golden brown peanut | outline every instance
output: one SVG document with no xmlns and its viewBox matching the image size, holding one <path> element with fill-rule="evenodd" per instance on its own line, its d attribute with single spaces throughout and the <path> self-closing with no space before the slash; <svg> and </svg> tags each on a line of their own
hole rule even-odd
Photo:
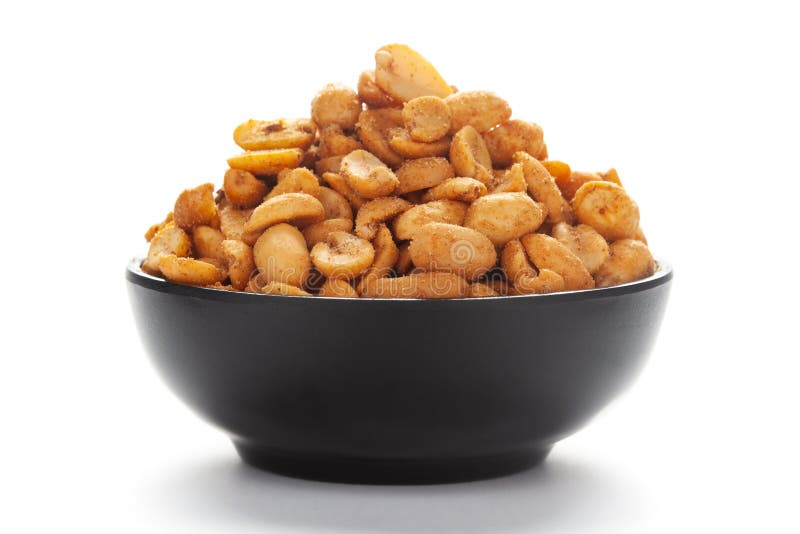
<svg viewBox="0 0 800 534">
<path fill-rule="evenodd" d="M 488 237 L 496 247 L 501 247 L 510 240 L 518 238 L 539 228 L 546 215 L 546 211 L 525 193 L 494 193 L 479 198 L 473 202 L 467 212 L 464 225 L 480 232 Z"/>
<path fill-rule="evenodd" d="M 307 246 L 311 248 L 319 242 L 323 241 L 327 238 L 328 234 L 335 231 L 350 232 L 353 227 L 353 219 L 339 218 L 337 219 L 327 219 L 317 223 L 311 224 L 302 230 L 303 235 L 307 243 Z"/>
<path fill-rule="evenodd" d="M 412 139 L 417 142 L 430 143 L 441 139 L 447 135 L 450 129 L 450 110 L 444 100 L 435 96 L 422 96 L 406 102 L 403 107 L 402 116 L 405 127 Z"/>
<path fill-rule="evenodd" d="M 261 287 L 259 292 L 265 294 L 291 296 L 312 296 L 311 294 L 298 287 L 290 284 L 278 282 L 269 282 Z"/>
<path fill-rule="evenodd" d="M 491 241 L 481 233 L 465 227 L 443 223 L 430 223 L 417 230 L 414 234 L 409 249 L 412 261 L 415 265 L 424 269 L 454 272 L 471 281 L 482 275 L 495 265 L 497 261 L 497 254 Z"/>
<path fill-rule="evenodd" d="M 444 99 L 451 113 L 451 133 L 455 133 L 468 125 L 476 129 L 478 133 L 483 133 L 508 120 L 511 115 L 511 108 L 507 102 L 493 93 L 486 91 L 466 91 L 453 94 Z"/>
<path fill-rule="evenodd" d="M 479 280 L 483 283 L 490 287 L 497 293 L 501 296 L 511 295 L 513 293 L 513 289 L 512 285 L 508 281 L 508 280 L 502 277 L 492 275 Z"/>
<path fill-rule="evenodd" d="M 371 240 L 375 237 L 380 224 L 385 223 L 401 213 L 411 208 L 412 204 L 401 198 L 395 197 L 384 197 L 369 201 L 359 208 L 356 217 L 355 234 L 362 239 Z"/>
<path fill-rule="evenodd" d="M 542 165 L 546 168 L 548 172 L 555 180 L 557 184 L 562 180 L 567 180 L 572 172 L 570 166 L 564 162 L 556 160 L 547 160 L 545 161 L 541 161 Z"/>
<path fill-rule="evenodd" d="M 394 108 L 383 108 L 379 109 L 364 109 L 359 116 L 356 130 L 358 137 L 367 150 L 379 158 L 387 165 L 394 168 L 400 165 L 404 159 L 391 148 L 388 139 L 388 133 L 390 129 L 402 126 L 402 113 L 400 109 Z"/>
<path fill-rule="evenodd" d="M 305 240 L 301 232 L 295 227 L 285 223 L 280 223 L 266 229 L 257 240 L 253 249 L 254 262 L 262 276 L 264 283 L 279 282 L 302 288 L 311 273 L 311 260 Z"/>
<path fill-rule="evenodd" d="M 151 240 L 148 252 L 147 257 L 142 264 L 142 270 L 150 274 L 156 275 L 160 274 L 159 262 L 161 257 L 167 255 L 172 254 L 181 257 L 189 256 L 191 252 L 191 241 L 187 233 L 172 222 L 168 222 L 155 234 Z"/>
<path fill-rule="evenodd" d="M 330 156 L 332 157 L 318 159 L 315 164 L 314 167 L 316 174 L 321 176 L 328 172 L 336 173 L 340 173 L 340 166 L 343 156 Z"/>
<path fill-rule="evenodd" d="M 341 174 L 335 173 L 327 172 L 322 175 L 324 181 L 330 185 L 333 190 L 343 196 L 353 208 L 358 209 L 364 204 L 366 200 L 356 193 L 349 185 L 346 179 Z"/>
<path fill-rule="evenodd" d="M 410 159 L 440 156 L 447 156 L 450 149 L 451 138 L 448 136 L 433 142 L 420 142 L 413 140 L 408 132 L 405 128 L 395 127 L 397 128 L 390 128 L 387 132 L 391 149 L 400 156 Z"/>
<path fill-rule="evenodd" d="M 500 264 L 507 278 L 512 284 L 516 284 L 517 281 L 523 278 L 535 278 L 538 274 L 536 270 L 530 263 L 522 243 L 517 239 L 513 239 L 504 246 L 500 258 Z"/>
<path fill-rule="evenodd" d="M 399 184 L 398 178 L 383 162 L 372 154 L 364 150 L 356 150 L 343 157 L 341 164 L 341 173 L 346 179 L 348 184 L 359 196 L 370 199 L 389 195 L 396 189 Z"/>
<path fill-rule="evenodd" d="M 512 165 L 514 154 L 519 151 L 526 152 L 535 157 L 541 153 L 544 143 L 542 129 L 537 124 L 515 119 L 504 122 L 483 135 L 493 165 L 504 167 Z"/>
<path fill-rule="evenodd" d="M 438 200 L 414 206 L 395 218 L 393 225 L 394 235 L 399 239 L 404 240 L 411 239 L 418 230 L 429 223 L 436 222 L 461 225 L 466 217 L 468 206 L 461 202 L 449 200 Z"/>
<path fill-rule="evenodd" d="M 569 290 L 589 289 L 594 287 L 594 280 L 579 258 L 565 246 L 555 239 L 545 234 L 534 233 L 523 236 L 520 240 L 530 260 L 540 272 L 545 269 L 550 270 L 560 275 L 564 280 L 564 289 Z"/>
<path fill-rule="evenodd" d="M 323 205 L 325 219 L 353 219 L 353 213 L 350 204 L 346 198 L 336 191 L 330 188 L 321 186 L 318 191 L 316 197 Z"/>
<path fill-rule="evenodd" d="M 418 97 L 431 95 L 441 97 L 445 97 L 451 94 L 452 90 L 432 64 L 416 51 L 405 45 L 399 44 L 391 44 L 382 47 L 376 51 L 375 56 L 376 65 L 375 72 L 375 81 L 378 87 L 397 101 L 405 102 Z"/>
<path fill-rule="evenodd" d="M 615 168 L 611 168 L 604 173 L 601 173 L 602 180 L 614 183 L 622 187 L 623 185 L 619 177 L 617 170 Z"/>
<path fill-rule="evenodd" d="M 319 149 L 318 145 L 313 145 L 304 152 L 303 158 L 299 166 L 307 168 L 310 170 L 315 170 L 317 163 L 319 159 Z"/>
<path fill-rule="evenodd" d="M 635 281 L 651 276 L 655 271 L 655 261 L 647 246 L 642 242 L 631 239 L 623 239 L 610 244 L 610 254 L 608 258 L 600 267 L 595 274 L 597 287 L 607 287 Z"/>
<path fill-rule="evenodd" d="M 173 216 L 173 212 L 169 212 L 165 218 L 162 222 L 151 225 L 146 232 L 144 236 L 147 242 L 150 242 L 155 235 L 169 223 L 174 220 Z"/>
<path fill-rule="evenodd" d="M 226 239 L 240 240 L 244 232 L 244 226 L 254 210 L 250 209 L 239 209 L 226 201 L 220 204 L 219 209 L 220 229 Z"/>
<path fill-rule="evenodd" d="M 318 296 L 322 297 L 343 298 L 358 298 L 359 294 L 348 281 L 340 279 L 327 279 L 321 287 Z"/>
<path fill-rule="evenodd" d="M 328 234 L 324 240 L 315 244 L 311 251 L 311 259 L 315 267 L 325 276 L 329 279 L 344 279 L 351 280 L 358 276 L 368 269 L 373 262 L 375 255 L 375 250 L 370 242 L 345 232 L 335 231 Z"/>
<path fill-rule="evenodd" d="M 344 156 L 355 150 L 362 149 L 363 145 L 355 138 L 345 134 L 339 125 L 333 124 L 329 124 L 321 129 L 320 133 L 319 148 L 318 154 L 320 158 L 326 158 L 336 156 Z"/>
<path fill-rule="evenodd" d="M 398 257 L 393 270 L 400 276 L 407 274 L 414 266 L 409 253 L 409 242 L 404 242 L 398 246 Z"/>
<path fill-rule="evenodd" d="M 611 182 L 601 181 L 592 181 L 584 184 L 576 192 L 572 202 L 575 214 L 579 222 L 591 226 L 610 242 L 635 236 L 639 225 L 639 210 L 637 205 L 627 194 L 623 188 Z"/>
<path fill-rule="evenodd" d="M 455 176 L 454 170 L 451 164 L 445 158 L 437 157 L 426 157 L 405 161 L 397 171 L 396 175 L 399 181 L 395 194 L 405 194 L 411 192 L 436 186 L 446 180 Z"/>
<path fill-rule="evenodd" d="M 228 163 L 231 168 L 244 170 L 256 175 L 275 175 L 283 169 L 297 167 L 303 161 L 303 150 L 295 148 L 288 149 L 277 149 L 250 151 L 234 156 L 228 159 Z"/>
<path fill-rule="evenodd" d="M 524 152 L 517 152 L 514 156 L 514 163 L 522 163 L 524 177 L 528 187 L 528 192 L 535 200 L 544 204 L 547 209 L 548 215 L 547 220 L 553 223 L 563 222 L 572 223 L 573 215 L 569 204 L 564 198 L 554 180 L 545 167 L 534 157 Z"/>
<path fill-rule="evenodd" d="M 640 241 L 645 244 L 649 244 L 646 237 L 641 227 L 642 226 L 639 226 L 634 234 L 633 239 Z"/>
<path fill-rule="evenodd" d="M 486 145 L 482 137 L 474 127 L 468 125 L 459 130 L 453 137 L 450 148 L 450 160 L 454 169 L 459 176 L 465 176 L 474 178 L 485 184 L 490 184 L 492 177 L 492 162 Z"/>
<path fill-rule="evenodd" d="M 576 191 L 584 184 L 591 181 L 602 181 L 602 177 L 598 173 L 594 173 L 577 171 L 573 171 L 565 178 L 561 177 L 557 178 L 554 177 L 563 197 L 570 202 L 574 197 Z"/>
<path fill-rule="evenodd" d="M 367 298 L 395 298 L 418 299 L 433 299 L 462 298 L 467 296 L 469 292 L 469 283 L 463 278 L 453 273 L 437 271 L 415 273 L 395 278 L 384 278 L 376 279 L 365 286 L 365 292 L 360 295 Z"/>
<path fill-rule="evenodd" d="M 302 168 L 289 169 L 282 173 L 278 180 L 277 184 L 263 200 L 267 200 L 286 193 L 304 193 L 316 197 L 319 193 L 320 186 L 318 178 L 309 170 L 301 167 Z"/>
<path fill-rule="evenodd" d="M 233 137 L 236 144 L 245 150 L 260 150 L 293 148 L 308 149 L 313 142 L 317 131 L 315 125 L 309 119 L 281 119 L 270 121 L 263 121 L 250 119 L 237 127 L 234 131 Z"/>
<path fill-rule="evenodd" d="M 225 279 L 226 275 L 224 271 L 211 263 L 187 257 L 180 257 L 173 254 L 160 256 L 158 265 L 160 271 L 167 280 L 178 283 L 204 286 L 220 282 Z"/>
<path fill-rule="evenodd" d="M 216 206 L 214 200 L 214 186 L 210 183 L 205 183 L 195 188 L 184 190 L 178 197 L 175 203 L 173 212 L 175 224 L 182 229 L 187 230 L 198 225 L 205 225 L 215 227 L 219 227 L 219 221 Z"/>
<path fill-rule="evenodd" d="M 201 225 L 194 228 L 192 232 L 193 251 L 195 257 L 203 257 L 214 258 L 220 260 L 224 260 L 224 255 L 221 245 L 225 237 L 220 231 L 205 225 Z"/>
<path fill-rule="evenodd" d="M 541 294 L 559 292 L 565 290 L 565 282 L 563 277 L 559 274 L 548 269 L 542 269 L 536 277 L 522 276 L 517 278 L 513 286 L 516 293 L 520 295 L 529 294 Z"/>
<path fill-rule="evenodd" d="M 311 106 L 311 119 L 321 128 L 329 124 L 336 124 L 346 131 L 352 130 L 355 126 L 361 111 L 361 104 L 355 91 L 341 84 L 328 84 L 319 91 L 312 101 Z"/>
<path fill-rule="evenodd" d="M 263 201 L 264 197 L 268 191 L 268 187 L 250 172 L 238 169 L 228 169 L 224 176 L 223 189 L 225 193 L 225 197 L 238 207 L 245 208 L 250 208 L 256 206 Z"/>
<path fill-rule="evenodd" d="M 304 193 L 285 193 L 266 200 L 254 210 L 244 227 L 243 241 L 247 243 L 265 229 L 279 223 L 290 222 L 296 226 L 301 227 L 321 221 L 324 217 L 324 206 L 314 197 Z"/>
<path fill-rule="evenodd" d="M 553 226 L 551 234 L 552 236 L 571 250 L 574 254 L 580 258 L 584 265 L 591 274 L 595 273 L 608 257 L 609 253 L 609 248 L 605 239 L 592 227 L 584 224 L 580 224 L 574 227 L 564 223 L 559 223 Z"/>
<path fill-rule="evenodd" d="M 243 290 L 247 285 L 255 269 L 255 265 L 252 248 L 243 242 L 238 240 L 223 240 L 221 246 L 228 271 L 229 278 L 233 287 L 238 290 Z"/>
<path fill-rule="evenodd" d="M 357 87 L 359 99 L 371 108 L 395 107 L 399 105 L 393 98 L 382 90 L 375 82 L 375 75 L 374 70 L 368 70 L 362 72 L 359 78 Z"/>
<path fill-rule="evenodd" d="M 524 177 L 523 166 L 519 163 L 515 163 L 510 168 L 502 170 L 495 170 L 495 174 L 492 181 L 489 185 L 489 190 L 491 193 L 512 192 L 523 192 L 527 191 L 527 183 Z"/>
<path fill-rule="evenodd" d="M 484 283 L 480 282 L 475 282 L 470 285 L 467 297 L 473 298 L 494 297 L 500 296 L 501 295 L 490 286 Z"/>
<path fill-rule="evenodd" d="M 375 251 L 375 256 L 372 264 L 364 273 L 356 289 L 359 294 L 364 291 L 364 286 L 369 283 L 374 279 L 385 277 L 390 275 L 399 257 L 399 249 L 395 243 L 390 230 L 384 225 L 380 225 L 372 244 Z"/>
<path fill-rule="evenodd" d="M 482 196 L 487 194 L 487 187 L 481 182 L 472 178 L 464 177 L 456 177 L 447 180 L 428 190 L 422 198 L 422 202 L 428 202 L 434 200 L 455 200 L 470 203 Z"/>
</svg>

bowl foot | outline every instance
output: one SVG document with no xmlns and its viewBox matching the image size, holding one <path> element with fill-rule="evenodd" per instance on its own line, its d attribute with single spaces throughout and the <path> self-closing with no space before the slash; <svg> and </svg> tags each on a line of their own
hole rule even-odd
<svg viewBox="0 0 800 534">
<path fill-rule="evenodd" d="M 499 455 L 458 458 L 399 459 L 343 457 L 329 457 L 289 453 L 238 442 L 233 443 L 243 462 L 257 468 L 292 477 L 315 480 L 365 484 L 431 484 L 461 482 L 493 478 L 516 473 L 539 464 L 546 458 L 552 447 L 530 448 Z"/>
</svg>

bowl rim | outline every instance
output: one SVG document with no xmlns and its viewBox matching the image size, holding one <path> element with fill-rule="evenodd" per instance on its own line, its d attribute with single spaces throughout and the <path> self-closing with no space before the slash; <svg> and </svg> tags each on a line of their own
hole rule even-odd
<svg viewBox="0 0 800 534">
<path fill-rule="evenodd" d="M 298 296 L 261 294 L 174 283 L 141 271 L 142 258 L 133 257 L 129 262 L 126 269 L 126 278 L 130 283 L 161 292 L 209 300 L 235 302 L 269 302 L 273 300 L 299 302 L 310 300 L 317 302 L 357 302 L 361 305 L 392 302 L 401 303 L 439 303 L 444 306 L 450 303 L 481 302 L 516 302 L 529 300 L 542 301 L 577 301 L 611 297 L 635 293 L 666 284 L 673 279 L 673 267 L 663 259 L 656 257 L 656 272 L 647 278 L 624 284 L 603 288 L 567 291 L 545 294 L 514 295 L 490 297 L 473 297 L 441 299 L 385 298 L 353 298 L 349 297 L 323 298 L 315 296 Z"/>
</svg>

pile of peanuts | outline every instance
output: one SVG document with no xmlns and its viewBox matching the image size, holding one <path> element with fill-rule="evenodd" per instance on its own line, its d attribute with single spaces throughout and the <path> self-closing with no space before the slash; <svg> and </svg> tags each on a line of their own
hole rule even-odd
<svg viewBox="0 0 800 534">
<path fill-rule="evenodd" d="M 375 69 L 361 73 L 356 91 L 339 84 L 328 84 L 311 100 L 311 119 L 250 120 L 236 127 L 232 138 L 245 151 L 231 158 L 220 192 L 210 182 L 182 192 L 167 218 L 146 231 L 150 247 L 141 269 L 174 282 L 230 290 L 286 295 L 361 298 L 456 298 L 548 293 L 618 285 L 650 276 L 657 268 L 640 227 L 638 207 L 623 188 L 616 172 L 577 172 L 561 161 L 550 160 L 540 126 L 514 118 L 508 102 L 488 91 L 456 91 L 421 54 L 402 44 L 381 47 L 375 54 Z"/>
</svg>

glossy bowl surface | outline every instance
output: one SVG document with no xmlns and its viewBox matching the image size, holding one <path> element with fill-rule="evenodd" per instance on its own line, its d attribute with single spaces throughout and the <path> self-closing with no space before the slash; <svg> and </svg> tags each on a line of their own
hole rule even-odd
<svg viewBox="0 0 800 534">
<path fill-rule="evenodd" d="M 485 478 L 518 471 L 541 462 L 556 442 L 576 431 L 615 397 L 639 372 L 656 338 L 668 297 L 673 270 L 661 261 L 655 276 L 616 287 L 554 294 L 455 300 L 345 299 L 259 295 L 179 285 L 145 274 L 133 260 L 126 271 L 131 305 L 145 349 L 170 388 L 200 415 L 228 433 L 243 460 L 257 467 L 306 478 L 375 483 L 430 483 Z"/>
</svg>

